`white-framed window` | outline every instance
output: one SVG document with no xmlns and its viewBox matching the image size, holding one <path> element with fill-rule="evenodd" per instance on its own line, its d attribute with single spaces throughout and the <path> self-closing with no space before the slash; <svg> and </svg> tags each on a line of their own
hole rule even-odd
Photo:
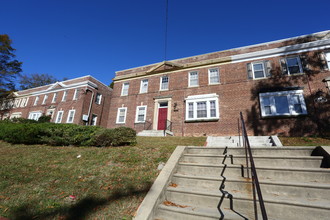
<svg viewBox="0 0 330 220">
<path fill-rule="evenodd" d="M 67 123 L 73 123 L 75 114 L 75 110 L 69 110 L 67 119 Z"/>
<path fill-rule="evenodd" d="M 55 103 L 57 100 L 58 93 L 54 93 L 53 96 L 52 103 Z"/>
<path fill-rule="evenodd" d="M 129 87 L 129 83 L 123 83 L 122 86 L 121 96 L 127 96 L 128 94 Z"/>
<path fill-rule="evenodd" d="M 10 119 L 17 118 L 21 118 L 22 114 L 21 112 L 14 112 L 16 113 L 12 113 L 10 116 Z"/>
<path fill-rule="evenodd" d="M 126 118 L 127 107 L 120 107 L 122 108 L 118 108 L 117 117 L 116 123 L 119 124 L 125 124 Z"/>
<path fill-rule="evenodd" d="M 75 89 L 73 97 L 73 100 L 77 100 L 79 95 L 79 89 Z"/>
<path fill-rule="evenodd" d="M 141 93 L 147 93 L 148 91 L 148 79 L 143 79 L 142 81 L 141 79 L 140 92 Z"/>
<path fill-rule="evenodd" d="M 48 98 L 48 96 L 47 93 L 44 97 L 42 104 L 44 105 L 44 103 L 45 105 Z"/>
<path fill-rule="evenodd" d="M 330 69 L 330 52 L 325 52 L 325 57 L 327 64 L 327 68 Z"/>
<path fill-rule="evenodd" d="M 138 123 L 144 123 L 146 119 L 146 115 L 147 107 L 146 105 L 142 106 L 137 106 L 136 111 L 136 117 L 135 122 Z"/>
<path fill-rule="evenodd" d="M 36 120 L 37 121 L 42 114 L 41 112 L 30 112 L 28 118 L 29 119 Z"/>
<path fill-rule="evenodd" d="M 18 108 L 20 105 L 21 99 L 15 99 L 14 106 L 14 108 Z"/>
<path fill-rule="evenodd" d="M 102 96 L 102 94 L 98 93 L 96 94 L 95 103 L 97 104 L 101 104 Z"/>
<path fill-rule="evenodd" d="M 61 99 L 62 102 L 66 101 L 67 97 L 67 93 L 69 92 L 65 91 L 63 92 L 62 101 Z"/>
<path fill-rule="evenodd" d="M 93 114 L 92 113 L 91 124 L 92 126 L 96 126 L 97 124 L 97 115 Z"/>
<path fill-rule="evenodd" d="M 201 121 L 218 120 L 219 118 L 219 112 L 218 95 L 214 93 L 213 94 L 197 95 L 192 96 L 188 96 L 185 100 L 186 100 L 186 121 Z"/>
<path fill-rule="evenodd" d="M 46 112 L 46 116 L 50 116 L 52 120 L 54 113 L 55 110 L 53 109 L 48 109 Z"/>
<path fill-rule="evenodd" d="M 58 111 L 57 114 L 56 118 L 55 123 L 61 123 L 62 121 L 63 116 L 64 112 L 65 111 Z"/>
<path fill-rule="evenodd" d="M 25 107 L 26 105 L 27 98 L 26 100 L 26 98 L 22 98 L 20 105 L 20 107 Z"/>
<path fill-rule="evenodd" d="M 194 87 L 199 85 L 198 72 L 196 71 L 191 71 L 193 72 L 189 72 L 188 78 L 189 84 L 188 86 L 190 87 Z"/>
<path fill-rule="evenodd" d="M 274 116 L 289 116 L 302 115 L 307 114 L 307 110 L 305 102 L 303 95 L 303 90 L 292 90 L 288 91 L 282 91 L 276 92 L 260 93 L 259 95 L 261 111 L 261 117 Z"/>
<path fill-rule="evenodd" d="M 160 90 L 168 90 L 169 88 L 169 80 L 168 76 L 163 76 L 161 77 L 160 78 Z"/>
<path fill-rule="evenodd" d="M 299 56 L 294 56 L 292 57 L 288 57 L 280 59 L 280 61 L 282 69 L 283 74 L 287 75 L 291 75 L 301 73 L 303 73 L 303 70 L 301 61 Z"/>
<path fill-rule="evenodd" d="M 34 104 L 32 105 L 36 106 L 37 105 L 39 100 L 39 96 L 36 96 L 35 99 Z"/>
<path fill-rule="evenodd" d="M 264 61 L 259 61 L 251 63 L 247 63 L 247 67 L 248 77 L 250 79 L 258 79 L 265 78 L 271 76 L 271 65 L 270 61 L 266 60 Z"/>
<path fill-rule="evenodd" d="M 209 84 L 219 84 L 220 82 L 219 68 L 211 68 L 209 69 L 208 70 L 208 74 Z"/>
</svg>

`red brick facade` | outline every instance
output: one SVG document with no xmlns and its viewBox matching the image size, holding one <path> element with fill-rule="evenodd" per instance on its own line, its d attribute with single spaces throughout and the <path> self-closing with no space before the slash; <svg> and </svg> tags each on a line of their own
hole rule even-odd
<svg viewBox="0 0 330 220">
<path fill-rule="evenodd" d="M 172 130 L 175 136 L 226 135 L 238 135 L 237 120 L 240 111 L 242 111 L 247 122 L 248 132 L 252 135 L 268 135 L 275 134 L 296 136 L 297 135 L 308 135 L 329 132 L 330 118 L 330 102 L 329 91 L 324 80 L 330 77 L 330 73 L 326 58 L 330 48 L 330 30 L 311 35 L 288 39 L 224 51 L 170 61 L 117 72 L 110 106 L 110 112 L 107 127 L 128 126 L 140 131 L 150 127 L 150 129 L 158 129 L 159 108 L 167 104 L 168 112 L 166 118 L 172 122 Z M 220 83 L 209 84 L 209 69 L 219 69 Z M 161 79 L 164 75 L 168 77 L 168 90 L 161 91 Z M 148 79 L 147 93 L 141 93 L 141 81 Z M 189 76 L 194 77 L 197 71 L 197 86 L 189 86 L 189 82 L 196 83 Z M 122 95 L 123 84 L 129 84 L 127 95 Z M 137 112 L 137 106 L 142 106 L 141 114 Z M 119 118 L 118 109 L 122 109 L 121 118 Z M 320 97 L 328 102 L 319 102 Z M 255 79 L 250 79 L 251 71 Z M 262 73 L 264 77 L 256 78 Z M 206 101 L 202 101 L 205 94 Z M 195 120 L 189 120 L 189 116 Z M 146 109 L 146 114 L 142 111 Z"/>
<path fill-rule="evenodd" d="M 112 90 L 107 86 L 102 83 L 91 76 L 86 76 L 69 80 L 31 89 L 16 92 L 12 107 L 6 111 L 2 111 L 1 118 L 9 118 L 18 117 L 36 119 L 42 115 L 51 115 L 51 122 L 64 123 L 72 123 L 84 125 L 86 124 L 91 125 L 93 120 L 95 125 L 106 127 L 109 114 L 109 108 Z M 86 115 L 84 119 L 83 121 L 83 115 Z M 57 94 L 55 99 L 53 96 Z M 58 112 L 62 112 L 60 116 Z M 68 117 L 70 113 L 72 117 Z M 46 95 L 49 98 L 45 98 Z"/>
</svg>

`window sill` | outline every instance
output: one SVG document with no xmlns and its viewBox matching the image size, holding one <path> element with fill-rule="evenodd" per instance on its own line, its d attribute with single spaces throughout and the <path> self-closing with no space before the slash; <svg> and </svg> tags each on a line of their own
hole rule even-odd
<svg viewBox="0 0 330 220">
<path fill-rule="evenodd" d="M 264 119 L 273 118 L 293 118 L 306 116 L 309 114 L 305 113 L 301 113 L 303 114 L 287 114 L 279 115 L 281 114 L 276 115 L 272 115 L 262 116 L 260 117 Z"/>
<path fill-rule="evenodd" d="M 220 85 L 222 83 L 210 83 L 207 85 Z"/>
<path fill-rule="evenodd" d="M 304 73 L 296 73 L 292 74 L 287 74 L 287 76 L 298 76 L 306 74 Z"/>
<path fill-rule="evenodd" d="M 192 86 L 188 86 L 188 88 L 195 88 L 199 87 L 199 85 L 196 85 Z"/>
<path fill-rule="evenodd" d="M 271 77 L 264 77 L 260 78 L 254 78 L 251 80 L 257 80 L 255 81 L 260 80 L 269 79 Z"/>
<path fill-rule="evenodd" d="M 116 122 L 116 124 L 120 124 L 121 125 L 126 123 L 124 122 Z"/>
<path fill-rule="evenodd" d="M 141 122 L 136 122 L 135 120 L 135 124 L 145 124 L 145 121 Z"/>
<path fill-rule="evenodd" d="M 170 89 L 165 89 L 163 90 L 158 90 L 161 91 L 168 91 Z"/>
<path fill-rule="evenodd" d="M 217 121 L 220 119 L 218 118 L 205 118 L 203 119 L 186 119 L 185 121 L 186 123 L 199 122 L 206 122 Z"/>
</svg>

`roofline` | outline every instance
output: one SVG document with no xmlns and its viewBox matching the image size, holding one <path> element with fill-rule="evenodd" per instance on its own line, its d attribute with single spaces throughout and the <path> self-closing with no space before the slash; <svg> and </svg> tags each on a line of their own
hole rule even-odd
<svg viewBox="0 0 330 220">
<path fill-rule="evenodd" d="M 196 55 L 182 58 L 175 59 L 173 60 L 168 60 L 171 62 L 179 61 L 182 60 L 197 57 L 205 55 L 208 55 L 219 52 L 231 51 L 238 50 L 247 49 L 252 47 L 261 46 L 265 45 L 270 44 L 278 43 L 290 40 L 293 40 L 306 37 L 319 35 L 324 33 L 325 34 L 330 33 L 330 30 L 326 30 L 326 31 L 317 32 L 310 34 L 302 35 L 294 37 L 277 40 L 261 43 L 245 46 L 233 48 L 232 49 L 216 51 L 203 54 Z M 154 63 L 146 65 L 140 66 L 135 67 L 117 71 L 115 72 L 116 74 L 120 72 L 131 70 L 138 68 L 146 67 L 156 65 L 158 65 L 166 61 L 162 61 L 160 62 Z"/>
</svg>

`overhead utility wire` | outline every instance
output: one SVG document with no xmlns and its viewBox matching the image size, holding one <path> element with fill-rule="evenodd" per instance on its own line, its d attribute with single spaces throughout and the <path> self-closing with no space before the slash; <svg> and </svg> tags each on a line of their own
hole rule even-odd
<svg viewBox="0 0 330 220">
<path fill-rule="evenodd" d="M 168 0 L 164 0 L 166 1 L 166 8 L 165 23 L 165 44 L 164 57 L 164 61 L 168 60 L 167 59 L 167 45 L 168 35 L 167 37 L 168 33 Z"/>
</svg>

